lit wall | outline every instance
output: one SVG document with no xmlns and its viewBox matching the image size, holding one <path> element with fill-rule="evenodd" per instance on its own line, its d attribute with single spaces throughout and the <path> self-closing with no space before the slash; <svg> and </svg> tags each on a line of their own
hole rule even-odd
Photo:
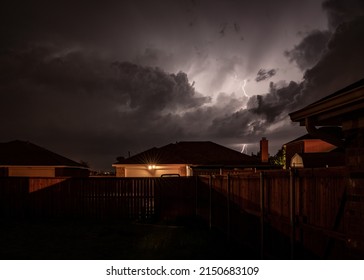
<svg viewBox="0 0 364 280">
<path fill-rule="evenodd" d="M 178 174 L 180 176 L 184 176 L 193 175 L 188 171 L 190 170 L 187 165 L 183 164 L 171 164 L 157 165 L 153 164 L 147 165 L 129 164 L 127 165 L 113 165 L 116 169 L 116 177 L 160 177 L 163 175 L 174 175 Z"/>
<path fill-rule="evenodd" d="M 290 166 L 293 167 L 298 168 L 302 168 L 304 167 L 302 157 L 300 155 L 296 154 L 292 157 Z"/>
<path fill-rule="evenodd" d="M 17 177 L 55 177 L 55 169 L 54 167 L 40 166 L 10 166 L 8 169 L 8 176 Z"/>
</svg>

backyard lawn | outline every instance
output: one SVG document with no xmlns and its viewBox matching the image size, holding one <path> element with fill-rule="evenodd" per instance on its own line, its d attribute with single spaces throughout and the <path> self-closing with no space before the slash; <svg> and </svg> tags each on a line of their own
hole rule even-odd
<svg viewBox="0 0 364 280">
<path fill-rule="evenodd" d="M 143 259 L 257 259 L 252 252 L 235 244 L 229 243 L 224 235 L 214 230 L 210 230 L 199 222 L 191 220 L 177 221 L 170 223 L 157 223 L 151 224 L 114 221 L 68 220 L 50 219 L 52 220 L 0 220 L 0 258 L 10 260 L 27 259 L 46 260 L 74 260 Z"/>
</svg>

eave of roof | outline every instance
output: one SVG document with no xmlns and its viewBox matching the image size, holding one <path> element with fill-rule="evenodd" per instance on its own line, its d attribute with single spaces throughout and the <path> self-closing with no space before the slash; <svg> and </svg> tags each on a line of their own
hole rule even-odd
<svg viewBox="0 0 364 280">
<path fill-rule="evenodd" d="M 21 167 L 39 168 L 62 168 L 79 169 L 83 169 L 87 170 L 89 169 L 88 167 L 80 166 L 61 165 L 15 165 L 7 164 L 9 165 L 4 164 L 0 164 L 0 168 Z"/>
<path fill-rule="evenodd" d="M 312 134 L 307 133 L 307 134 L 301 136 L 288 142 L 284 144 L 282 146 L 297 142 L 301 141 L 312 140 L 320 140 L 325 142 L 325 141 L 316 137 L 311 135 Z M 340 128 L 336 127 L 320 127 L 319 130 L 325 133 L 329 133 L 335 135 L 339 136 L 337 137 L 342 137 L 342 133 Z"/>
<path fill-rule="evenodd" d="M 5 143 L 0 143 L 0 165 L 5 166 L 50 166 L 65 167 L 69 167 L 86 168 L 82 164 L 50 151 L 44 148 L 31 143 L 24 141 L 17 140 Z"/>
<path fill-rule="evenodd" d="M 360 111 L 364 110 L 364 79 L 361 80 L 342 89 L 301 109 L 291 113 L 289 115 L 292 121 L 296 122 L 300 122 L 301 125 L 305 125 L 305 118 L 314 118 L 316 125 L 341 125 L 340 118 L 350 115 L 353 116 L 354 111 Z"/>
<path fill-rule="evenodd" d="M 153 148 L 129 158 L 116 163 L 113 165 L 138 164 L 178 164 L 201 165 L 222 165 L 241 164 L 239 165 L 248 164 L 258 164 L 258 160 L 247 155 L 239 153 L 239 152 L 220 145 L 209 141 L 192 141 L 190 142 L 178 142 L 174 144 L 169 144 L 160 148 Z"/>
</svg>

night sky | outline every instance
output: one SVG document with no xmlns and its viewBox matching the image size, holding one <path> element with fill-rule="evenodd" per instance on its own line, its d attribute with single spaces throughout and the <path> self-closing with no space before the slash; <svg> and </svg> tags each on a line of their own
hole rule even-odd
<svg viewBox="0 0 364 280">
<path fill-rule="evenodd" d="M 117 156 L 133 155 L 155 146 L 159 147 L 172 142 L 197 140 L 212 141 L 240 151 L 245 143 L 248 154 L 257 151 L 259 141 L 264 135 L 270 142 L 270 154 L 274 155 L 282 144 L 306 133 L 305 129 L 290 122 L 289 113 L 364 77 L 364 1 L 360 0 L 276 0 L 232 0 L 210 1 L 206 0 L 102 1 L 15 1 L 3 2 L 0 11 L 0 142 L 15 140 L 27 140 L 78 161 L 86 161 L 94 169 L 110 169 Z"/>
</svg>

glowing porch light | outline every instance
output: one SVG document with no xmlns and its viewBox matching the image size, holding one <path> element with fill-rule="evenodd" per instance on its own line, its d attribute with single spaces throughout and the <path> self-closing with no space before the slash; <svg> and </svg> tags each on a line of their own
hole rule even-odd
<svg viewBox="0 0 364 280">
<path fill-rule="evenodd" d="M 156 169 L 156 165 L 148 165 L 148 169 L 151 170 Z"/>
</svg>

